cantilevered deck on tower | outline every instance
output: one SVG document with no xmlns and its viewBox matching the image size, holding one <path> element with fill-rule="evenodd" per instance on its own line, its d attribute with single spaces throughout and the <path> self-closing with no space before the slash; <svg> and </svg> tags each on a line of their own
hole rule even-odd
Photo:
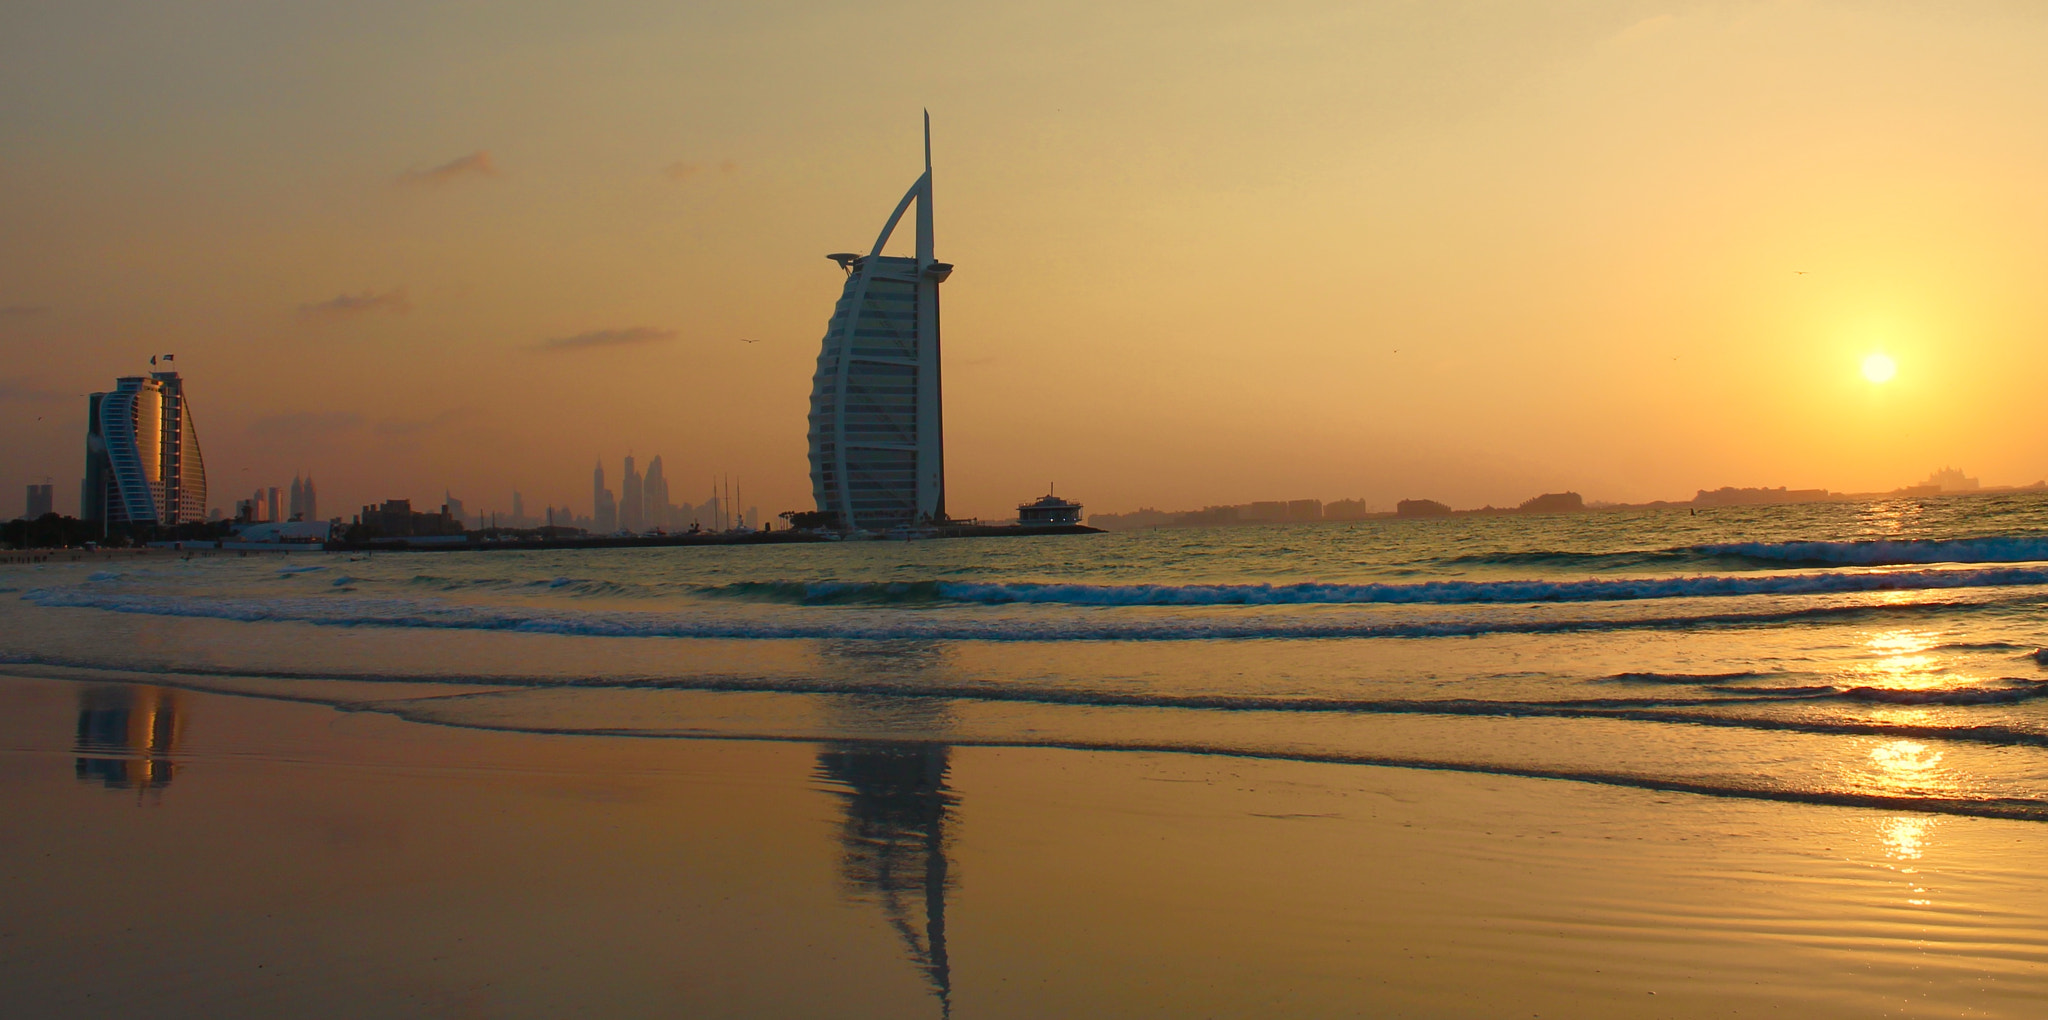
<svg viewBox="0 0 2048 1020">
<path fill-rule="evenodd" d="M 933 211 L 929 116 L 925 120 L 925 169 L 889 217 L 868 255 L 844 253 L 829 256 L 847 272 L 842 294 L 826 330 L 813 382 L 809 420 L 809 458 L 816 507 L 844 528 L 875 530 L 945 521 L 939 296 L 938 287 L 954 267 L 934 259 Z M 915 257 L 883 257 L 882 250 L 913 201 L 917 204 Z"/>
</svg>

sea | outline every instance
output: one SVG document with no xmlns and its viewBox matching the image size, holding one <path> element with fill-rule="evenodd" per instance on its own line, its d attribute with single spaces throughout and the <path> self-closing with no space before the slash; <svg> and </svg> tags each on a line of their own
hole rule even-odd
<svg viewBox="0 0 2048 1020">
<path fill-rule="evenodd" d="M 0 567 L 0 668 L 12 673 L 128 681 L 317 703 L 438 725 L 541 733 L 1172 752 L 1542 778 L 1694 795 L 2048 821 L 2048 494 L 2019 493 L 1757 507 L 1627 509 L 1546 516 L 1496 515 L 1010 538 L 606 550 L 168 555 Z"/>
</svg>

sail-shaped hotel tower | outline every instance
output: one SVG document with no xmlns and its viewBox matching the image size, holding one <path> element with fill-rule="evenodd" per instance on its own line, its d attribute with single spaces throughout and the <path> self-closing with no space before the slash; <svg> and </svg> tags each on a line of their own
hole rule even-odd
<svg viewBox="0 0 2048 1020">
<path fill-rule="evenodd" d="M 814 376 L 809 418 L 809 459 L 816 508 L 842 528 L 874 531 L 946 521 L 942 424 L 939 287 L 953 267 L 935 260 L 929 116 L 925 121 L 925 169 L 887 220 L 869 253 L 830 255 L 847 272 L 843 291 L 826 331 Z M 917 206 L 915 257 L 882 256 L 883 248 L 913 202 Z"/>
<path fill-rule="evenodd" d="M 168 371 L 118 379 L 116 390 L 89 395 L 85 474 L 81 494 L 81 519 L 100 523 L 103 528 L 140 524 L 172 526 L 206 520 L 207 481 L 188 397 L 178 372 Z"/>
</svg>

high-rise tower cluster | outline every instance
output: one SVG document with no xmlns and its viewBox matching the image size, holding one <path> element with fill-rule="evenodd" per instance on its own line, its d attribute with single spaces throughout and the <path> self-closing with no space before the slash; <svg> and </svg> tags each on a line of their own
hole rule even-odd
<svg viewBox="0 0 2048 1020">
<path fill-rule="evenodd" d="M 309 474 L 302 479 L 295 474 L 289 490 L 288 514 L 291 520 L 310 521 L 318 521 L 317 494 L 313 478 Z"/>
<path fill-rule="evenodd" d="M 652 457 L 643 476 L 636 468 L 635 457 L 624 457 L 620 491 L 616 496 L 606 484 L 605 471 L 601 462 L 594 467 L 592 497 L 593 507 L 592 530 L 600 534 L 620 532 L 643 533 L 656 531 L 677 532 L 687 530 L 694 524 L 707 528 L 716 526 L 721 507 L 716 493 L 706 504 L 693 506 L 687 502 L 671 503 L 671 490 L 660 456 Z"/>
</svg>

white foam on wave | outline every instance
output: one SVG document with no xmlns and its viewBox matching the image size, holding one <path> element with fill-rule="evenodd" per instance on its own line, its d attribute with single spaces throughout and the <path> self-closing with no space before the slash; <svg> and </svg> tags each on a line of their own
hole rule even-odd
<svg viewBox="0 0 2048 1020">
<path fill-rule="evenodd" d="M 503 631 L 574 636 L 772 640 L 944 640 L 1018 642 L 1407 638 L 1470 636 L 1498 633 L 1552 633 L 1643 628 L 1682 629 L 1720 625 L 1760 625 L 1814 620 L 1872 611 L 1871 607 L 1821 606 L 1802 609 L 1656 615 L 1614 618 L 1536 619 L 1495 614 L 1442 619 L 1390 621 L 1361 617 L 1251 615 L 1139 616 L 1082 611 L 1058 615 L 996 617 L 874 608 L 784 612 L 776 615 L 573 610 L 517 606 L 482 606 L 392 598 L 331 598 L 251 599 L 102 591 L 81 587 L 32 589 L 21 598 L 44 608 L 85 608 L 124 613 L 253 622 L 295 622 L 323 626 Z M 1968 606 L 1942 602 L 1941 609 L 1962 609 Z M 1914 610 L 1912 605 L 1877 610 Z"/>
<path fill-rule="evenodd" d="M 2038 585 L 2048 584 L 2048 568 L 1989 568 L 1972 570 L 1935 570 L 1754 576 L 1704 576 L 1624 579 L 1457 581 L 1435 581 L 1405 584 L 1304 582 L 1290 584 L 1124 585 L 1012 582 L 934 582 L 930 583 L 824 582 L 745 583 L 708 589 L 708 593 L 792 598 L 799 601 L 898 602 L 944 601 L 986 604 L 1060 604 L 1084 606 L 1274 606 L 1328 604 L 1456 604 L 1627 601 L 1684 598 L 1828 594 Z"/>
</svg>

